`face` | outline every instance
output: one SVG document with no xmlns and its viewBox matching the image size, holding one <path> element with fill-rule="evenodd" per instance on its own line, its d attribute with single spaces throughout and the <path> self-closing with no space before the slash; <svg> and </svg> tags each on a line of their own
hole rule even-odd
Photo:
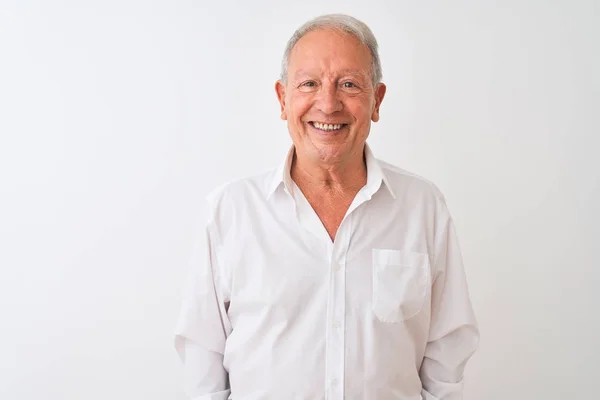
<svg viewBox="0 0 600 400">
<path fill-rule="evenodd" d="M 379 118 L 379 108 L 385 94 L 385 85 L 380 84 L 375 88 L 372 82 L 372 59 L 369 49 L 353 36 L 333 29 L 323 29 L 308 33 L 300 39 L 290 53 L 287 81 L 285 85 L 279 80 L 276 84 L 276 90 L 281 107 L 282 119 L 287 120 L 290 134 L 296 150 L 313 161 L 322 164 L 333 164 L 346 161 L 352 157 L 362 157 L 362 149 L 369 134 L 371 121 L 376 122 Z"/>
</svg>

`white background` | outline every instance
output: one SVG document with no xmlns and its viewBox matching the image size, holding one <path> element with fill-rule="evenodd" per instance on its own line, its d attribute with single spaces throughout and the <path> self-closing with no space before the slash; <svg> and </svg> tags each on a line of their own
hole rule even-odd
<svg viewBox="0 0 600 400">
<path fill-rule="evenodd" d="M 273 91 L 285 42 L 301 22 L 326 12 L 347 12 L 369 23 L 379 40 L 388 92 L 370 140 L 377 156 L 434 181 L 445 193 L 460 235 L 474 305 L 482 329 L 481 347 L 467 369 L 465 400 L 593 399 L 600 395 L 600 258 L 597 249 L 600 238 L 600 121 L 599 3 L 595 1 L 247 1 L 60 1 L 0 0 L 0 398 L 8 400 L 183 399 L 181 369 L 171 343 L 198 206 L 204 194 L 222 182 L 278 165 L 290 143 Z"/>
</svg>

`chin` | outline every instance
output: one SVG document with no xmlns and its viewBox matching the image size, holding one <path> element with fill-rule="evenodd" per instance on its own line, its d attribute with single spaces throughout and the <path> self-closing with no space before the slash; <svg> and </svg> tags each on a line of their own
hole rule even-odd
<svg viewBox="0 0 600 400">
<path fill-rule="evenodd" d="M 348 154 L 350 150 L 344 143 L 340 144 L 320 144 L 315 146 L 314 150 L 314 157 L 320 161 L 326 164 L 336 163 L 345 158 Z"/>
</svg>

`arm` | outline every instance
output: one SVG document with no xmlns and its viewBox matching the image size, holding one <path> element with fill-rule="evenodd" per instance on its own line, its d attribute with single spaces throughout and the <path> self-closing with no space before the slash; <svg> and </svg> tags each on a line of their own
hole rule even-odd
<svg viewBox="0 0 600 400">
<path fill-rule="evenodd" d="M 223 366 L 223 355 L 226 338 L 231 331 L 231 327 L 226 314 L 226 304 L 223 299 L 216 256 L 211 238 L 215 236 L 208 227 L 205 231 L 205 238 L 197 243 L 192 259 L 190 275 L 184 295 L 182 306 L 175 337 L 175 347 L 184 365 L 184 372 L 185 392 L 193 400 L 227 400 L 230 393 L 227 373 Z"/>
<path fill-rule="evenodd" d="M 423 387 L 423 400 L 462 400 L 463 386 L 463 373 L 467 362 L 478 346 L 479 332 L 469 297 L 465 273 L 454 225 L 442 199 L 438 216 L 438 229 L 435 241 L 434 278 L 432 289 L 431 320 L 428 342 L 426 346 L 424 358 L 420 370 L 420 376 Z"/>
</svg>

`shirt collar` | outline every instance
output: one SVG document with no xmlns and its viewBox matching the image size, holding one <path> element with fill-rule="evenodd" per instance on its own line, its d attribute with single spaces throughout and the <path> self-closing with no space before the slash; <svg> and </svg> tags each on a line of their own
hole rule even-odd
<svg viewBox="0 0 600 400">
<path fill-rule="evenodd" d="M 365 143 L 365 155 L 367 171 L 367 180 L 366 187 L 369 197 L 377 191 L 383 183 L 393 198 L 395 198 L 395 195 L 390 184 L 387 176 L 379 161 L 375 158 L 369 145 Z M 281 186 L 289 193 L 293 193 L 293 183 L 290 172 L 295 149 L 292 145 L 284 160 L 275 171 L 272 179 L 268 182 L 267 193 L 268 200 L 276 190 Z"/>
</svg>

